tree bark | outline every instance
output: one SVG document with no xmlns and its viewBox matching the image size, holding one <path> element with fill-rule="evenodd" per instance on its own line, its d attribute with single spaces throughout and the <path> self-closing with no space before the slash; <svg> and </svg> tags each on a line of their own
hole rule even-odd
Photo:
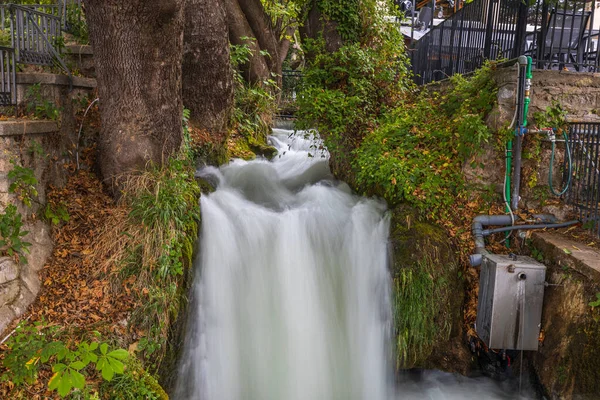
<svg viewBox="0 0 600 400">
<path fill-rule="evenodd" d="M 231 69 L 227 20 L 224 5 L 220 0 L 187 0 L 185 7 L 184 49 L 183 60 L 183 98 L 184 106 L 190 110 L 190 121 L 193 127 L 206 130 L 216 142 L 221 143 L 226 137 L 226 128 L 233 105 L 233 73 Z"/>
<path fill-rule="evenodd" d="M 238 45 L 247 44 L 252 52 L 249 62 L 243 66 L 244 79 L 253 84 L 260 83 L 270 78 L 270 69 L 265 58 L 261 53 L 261 49 L 259 43 L 255 41 L 244 39 L 244 37 L 255 38 L 255 35 L 248 21 L 237 0 L 225 0 L 229 32 L 229 38 L 232 44 Z"/>
<path fill-rule="evenodd" d="M 272 26 L 270 19 L 266 14 L 263 6 L 260 0 L 238 0 L 239 5 L 261 49 L 267 51 L 269 55 L 265 56 L 265 60 L 270 70 L 274 72 L 279 58 L 279 51 L 278 40 Z"/>
<path fill-rule="evenodd" d="M 300 33 L 303 39 L 309 38 L 312 39 L 317 39 L 321 33 L 325 42 L 325 48 L 328 53 L 333 53 L 340 49 L 344 44 L 342 39 L 337 30 L 337 23 L 326 18 L 322 13 L 316 1 L 312 1 L 309 5 L 309 9 L 306 21 L 304 23 L 300 28 Z"/>
<path fill-rule="evenodd" d="M 113 189 L 117 189 L 121 176 L 143 170 L 151 163 L 162 165 L 179 148 L 182 140 L 181 62 L 183 47 L 183 0 L 85 0 L 90 39 L 94 52 L 102 124 L 99 145 L 99 163 L 103 177 Z"/>
</svg>

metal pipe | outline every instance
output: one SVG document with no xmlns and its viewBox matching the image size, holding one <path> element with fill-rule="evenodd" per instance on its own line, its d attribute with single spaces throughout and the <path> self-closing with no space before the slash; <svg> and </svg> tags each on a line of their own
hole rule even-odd
<svg viewBox="0 0 600 400">
<path fill-rule="evenodd" d="M 513 172 L 513 188 L 511 208 L 515 212 L 518 208 L 520 193 L 521 167 L 522 144 L 523 140 L 522 131 L 524 120 L 524 107 L 525 85 L 526 74 L 525 70 L 528 61 L 526 56 L 521 56 L 518 58 L 519 66 L 522 70 L 518 83 L 517 94 L 517 105 L 518 111 L 517 124 L 517 128 L 515 131 L 516 140 L 514 141 L 513 156 L 514 169 Z"/>
<path fill-rule="evenodd" d="M 470 264 L 475 267 L 481 265 L 482 255 L 485 254 L 490 254 L 485 248 L 485 242 L 484 237 L 488 235 L 483 233 L 490 230 L 483 230 L 483 226 L 504 226 L 513 224 L 513 218 L 509 215 L 481 215 L 474 218 L 472 225 L 472 232 L 475 242 L 475 249 L 474 254 L 470 255 Z M 555 224 L 557 218 L 552 215 L 548 214 L 540 214 L 532 216 L 543 224 L 539 225 L 561 225 L 559 224 Z M 527 225 L 522 225 L 520 226 L 513 226 L 517 229 L 521 229 Z M 519 218 L 516 215 L 515 220 Z"/>
<path fill-rule="evenodd" d="M 487 236 L 492 234 L 497 233 L 514 230 L 526 230 L 533 229 L 554 228 L 558 228 L 567 227 L 579 223 L 578 219 L 566 222 L 555 224 L 545 224 L 523 225 L 517 225 L 499 228 L 482 230 L 482 236 Z"/>
</svg>

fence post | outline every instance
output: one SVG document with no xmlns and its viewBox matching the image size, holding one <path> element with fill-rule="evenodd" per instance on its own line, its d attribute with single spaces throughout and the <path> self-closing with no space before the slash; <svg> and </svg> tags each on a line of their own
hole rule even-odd
<svg viewBox="0 0 600 400">
<path fill-rule="evenodd" d="M 544 68 L 545 64 L 544 60 L 545 50 L 545 39 L 547 34 L 548 28 L 548 11 L 549 9 L 548 2 L 544 0 L 542 8 L 542 16 L 540 33 L 537 35 L 536 40 L 537 44 L 536 46 L 537 50 L 536 55 L 537 63 L 536 68 L 540 69 Z"/>
<path fill-rule="evenodd" d="M 512 51 L 511 58 L 515 58 L 522 54 L 525 50 L 527 21 L 528 11 L 529 7 L 527 6 L 526 2 L 519 2 L 519 7 L 517 17 L 517 25 L 516 29 L 515 40 Z"/>
<path fill-rule="evenodd" d="M 482 0 L 487 2 L 487 17 L 485 22 L 486 24 L 485 36 L 484 45 L 484 59 L 489 59 L 491 54 L 491 47 L 493 27 L 494 25 L 492 22 L 493 16 L 494 4 L 497 0 Z"/>
</svg>

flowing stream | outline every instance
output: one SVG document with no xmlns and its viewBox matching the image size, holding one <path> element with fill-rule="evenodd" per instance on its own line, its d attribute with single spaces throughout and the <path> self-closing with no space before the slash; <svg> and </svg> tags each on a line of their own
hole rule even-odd
<svg viewBox="0 0 600 400">
<path fill-rule="evenodd" d="M 398 384 L 393 375 L 391 344 L 390 279 L 387 267 L 387 242 L 389 223 L 384 202 L 353 195 L 347 185 L 334 180 L 328 169 L 328 155 L 316 138 L 293 135 L 291 131 L 275 130 L 271 140 L 280 153 L 273 160 L 235 161 L 219 169 L 207 168 L 201 173 L 217 182 L 217 191 L 201 198 L 202 218 L 201 253 L 198 257 L 185 347 L 180 365 L 179 378 L 174 398 L 210 400 L 352 400 L 504 398 L 504 389 L 490 381 L 465 380 L 448 374 L 429 373 L 417 380 L 406 380 Z"/>
</svg>

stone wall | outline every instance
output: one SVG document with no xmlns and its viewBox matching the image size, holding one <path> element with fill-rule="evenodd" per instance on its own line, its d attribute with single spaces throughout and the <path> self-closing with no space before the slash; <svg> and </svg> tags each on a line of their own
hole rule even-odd
<svg viewBox="0 0 600 400">
<path fill-rule="evenodd" d="M 549 232 L 535 232 L 532 237 L 532 253 L 547 266 L 546 280 L 550 285 L 545 289 L 541 328 L 542 332 L 539 350 L 529 355 L 533 367 L 550 400 L 566 399 L 594 400 L 600 397 L 600 314 L 600 308 L 590 306 L 600 292 L 600 251 L 582 244 Z"/>
<path fill-rule="evenodd" d="M 66 183 L 68 168 L 72 167 L 77 148 L 79 124 L 77 117 L 93 95 L 95 87 L 95 79 L 75 78 L 72 87 L 65 76 L 49 74 L 19 74 L 17 79 L 19 96 L 23 107 L 26 102 L 26 93 L 31 85 L 39 83 L 42 97 L 46 100 L 51 101 L 61 109 L 60 121 L 25 119 L 13 119 L 4 117 L 0 122 L 0 212 L 10 203 L 16 205 L 24 220 L 23 230 L 30 231 L 23 239 L 31 243 L 30 252 L 26 255 L 27 263 L 16 263 L 11 257 L 0 257 L 0 335 L 15 317 L 19 317 L 36 298 L 41 286 L 38 274 L 42 269 L 53 248 L 50 232 L 52 228 L 43 219 L 46 202 L 46 193 L 50 186 L 61 187 Z M 26 206 L 14 193 L 9 193 L 10 181 L 6 175 L 14 168 L 13 164 L 32 169 L 38 182 L 36 186 L 37 196 L 33 199 L 31 207 Z"/>
<path fill-rule="evenodd" d="M 72 73 L 80 74 L 86 77 L 94 78 L 96 77 L 93 56 L 93 51 L 91 45 L 67 45 L 63 57 L 65 63 Z"/>
<path fill-rule="evenodd" d="M 579 121 L 600 122 L 600 74 L 596 73 L 542 70 L 534 70 L 533 73 L 530 112 L 530 117 L 536 112 L 542 112 L 555 101 L 560 103 L 563 108 L 568 111 L 569 119 L 573 121 Z M 514 102 L 516 89 L 517 65 L 509 68 L 502 68 L 497 71 L 495 77 L 499 89 L 498 98 L 498 113 L 495 117 L 496 121 L 500 123 L 511 120 L 514 109 Z"/>
<path fill-rule="evenodd" d="M 588 305 L 600 290 L 600 252 L 587 247 L 583 243 L 573 242 L 552 233 L 533 233 L 530 247 L 526 247 L 523 251 L 543 261 L 548 268 L 546 280 L 550 285 L 546 288 L 543 307 L 541 345 L 538 352 L 531 352 L 527 356 L 548 397 L 552 399 L 597 399 L 600 392 L 600 347 L 598 343 L 600 336 L 599 314 Z M 535 126 L 535 113 L 544 111 L 556 102 L 568 112 L 568 122 L 600 122 L 600 74 L 561 71 L 533 70 L 529 126 Z M 551 144 L 545 137 L 539 136 L 541 147 L 539 156 L 523 160 L 521 190 L 522 198 L 521 207 L 553 214 L 564 221 L 573 217 L 573 209 L 560 200 L 544 204 L 549 199 L 558 199 L 549 193 L 548 184 Z M 497 130 L 507 127 L 512 119 L 515 107 L 515 98 L 517 87 L 517 65 L 509 68 L 499 69 L 495 76 L 498 87 L 498 103 L 488 119 L 488 125 Z M 472 183 L 494 185 L 499 196 L 502 191 L 504 171 L 504 150 L 490 144 L 479 159 L 485 167 L 473 169 L 466 165 L 464 171 Z M 564 143 L 558 142 L 553 177 L 556 189 L 562 185 L 561 169 L 564 158 Z M 524 143 L 524 154 L 531 153 L 536 138 L 531 134 L 527 134 Z M 540 194 L 548 197 L 542 201 Z"/>
<path fill-rule="evenodd" d="M 567 71 L 533 70 L 531 101 L 528 119 L 530 128 L 536 126 L 535 113 L 544 111 L 556 101 L 568 114 L 567 120 L 571 122 L 600 122 L 600 74 L 571 72 Z M 551 152 L 551 142 L 542 134 L 529 134 L 524 137 L 524 152 L 521 187 L 521 207 L 527 209 L 536 209 L 553 214 L 562 219 L 569 217 L 570 209 L 564 205 L 560 206 L 547 201 L 557 198 L 550 193 L 548 186 Z M 492 186 L 499 197 L 502 193 L 504 177 L 504 149 L 500 148 L 493 142 L 484 147 L 483 154 L 476 159 L 475 168 L 467 163 L 463 170 L 469 182 L 476 185 Z M 517 66 L 498 69 L 494 75 L 498 86 L 498 102 L 488 117 L 488 125 L 495 131 L 500 131 L 508 126 L 514 115 L 517 84 Z M 562 168 L 565 152 L 565 144 L 559 140 L 556 144 L 556 151 L 553 172 L 553 182 L 556 189 L 562 188 Z M 541 150 L 539 156 L 531 156 L 534 152 L 534 143 L 539 141 Z"/>
</svg>

